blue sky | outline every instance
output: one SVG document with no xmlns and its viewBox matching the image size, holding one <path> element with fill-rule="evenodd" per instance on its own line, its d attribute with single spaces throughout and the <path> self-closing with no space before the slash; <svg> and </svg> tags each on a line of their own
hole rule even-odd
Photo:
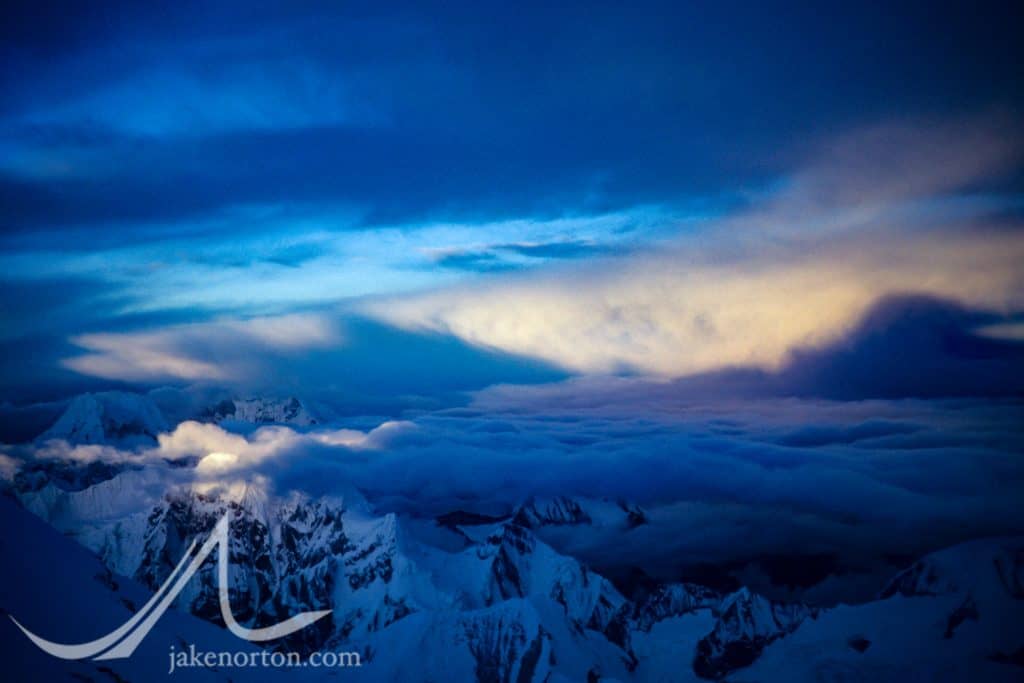
<svg viewBox="0 0 1024 683">
<path fill-rule="evenodd" d="M 1021 254 L 1019 11 L 910 2 L 896 8 L 649 4 L 524 5 L 420 4 L 344 9 L 333 3 L 53 5 L 6 5 L 0 79 L 0 227 L 2 399 L 20 401 L 113 384 L 150 385 L 208 380 L 243 386 L 307 387 L 330 368 L 331 382 L 383 397 L 431 395 L 503 382 L 547 381 L 579 374 L 628 373 L 671 379 L 739 367 L 778 372 L 798 350 L 826 350 L 851 334 L 873 307 L 893 296 L 923 296 L 953 305 L 977 328 L 996 329 L 1005 347 L 1019 336 Z"/>
</svg>

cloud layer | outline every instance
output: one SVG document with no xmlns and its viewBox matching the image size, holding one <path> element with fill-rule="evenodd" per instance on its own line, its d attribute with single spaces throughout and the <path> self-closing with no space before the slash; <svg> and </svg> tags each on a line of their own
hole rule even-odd
<svg viewBox="0 0 1024 683">
<path fill-rule="evenodd" d="M 963 200 L 960 212 L 951 209 L 948 191 L 969 187 L 1003 171 L 1017 159 L 1018 147 L 1012 138 L 995 132 L 988 122 L 969 121 L 956 125 L 871 130 L 838 142 L 784 188 L 738 214 L 728 216 L 660 248 L 607 263 L 532 276 L 511 276 L 481 285 L 453 287 L 419 295 L 370 301 L 364 310 L 402 328 L 441 331 L 479 345 L 540 358 L 580 372 L 610 372 L 624 369 L 674 377 L 737 365 L 777 369 L 797 347 L 817 347 L 841 339 L 877 300 L 894 295 L 928 295 L 1003 314 L 1024 310 L 1024 230 L 1018 221 L 1007 227 L 986 214 L 984 204 Z"/>
<path fill-rule="evenodd" d="M 424 414 L 412 420 L 381 423 L 372 428 L 321 427 L 305 433 L 285 427 L 265 427 L 243 436 L 214 425 L 185 422 L 161 437 L 156 447 L 129 452 L 105 446 L 68 446 L 61 442 L 7 449 L 6 470 L 16 458 L 104 461 L 148 469 L 151 496 L 160 496 L 167 486 L 185 483 L 216 487 L 261 478 L 280 489 L 327 493 L 357 486 L 380 510 L 427 517 L 459 509 L 490 513 L 506 512 L 529 497 L 559 495 L 630 500 L 646 508 L 649 523 L 632 530 L 585 528 L 551 537 L 594 565 L 625 573 L 631 566 L 666 578 L 692 564 L 738 562 L 761 556 L 818 553 L 840 556 L 849 566 L 870 567 L 890 556 L 909 556 L 978 536 L 1024 532 L 1018 501 L 1024 492 L 1023 436 L 1019 428 L 1024 409 L 1018 400 L 899 401 L 741 400 L 709 402 L 666 392 L 641 379 L 586 379 L 552 386 L 494 388 L 483 393 L 467 408 Z M 198 463 L 194 469 L 167 466 L 166 462 L 185 459 Z"/>
</svg>

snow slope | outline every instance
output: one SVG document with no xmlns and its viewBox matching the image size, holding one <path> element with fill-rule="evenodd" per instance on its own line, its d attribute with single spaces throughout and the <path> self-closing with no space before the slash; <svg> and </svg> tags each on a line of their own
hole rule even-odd
<svg viewBox="0 0 1024 683">
<path fill-rule="evenodd" d="M 825 609 L 772 601 L 743 587 L 727 595 L 692 583 L 659 584 L 633 601 L 584 564 L 546 544 L 538 532 L 554 528 L 563 532 L 629 524 L 631 507 L 608 502 L 566 499 L 528 502 L 507 518 L 445 514 L 434 527 L 460 543 L 435 543 L 393 514 L 378 513 L 355 489 L 317 497 L 298 492 L 276 493 L 265 480 L 221 486 L 179 484 L 153 498 L 138 494 L 150 487 L 151 466 L 123 471 L 74 491 L 53 485 L 14 487 L 19 499 L 30 510 L 94 551 L 113 572 L 132 576 L 144 589 L 159 587 L 192 539 L 202 539 L 225 512 L 231 514 L 229 596 L 242 623 L 270 623 L 301 610 L 332 609 L 330 617 L 272 647 L 306 653 L 322 649 L 356 649 L 368 663 L 354 680 L 457 681 L 686 681 L 700 678 L 742 681 L 839 680 L 1020 680 L 1024 625 L 1024 539 L 992 539 L 965 544 L 925 557 L 895 577 L 877 601 Z M 213 565 L 204 567 L 178 599 L 178 607 L 206 620 L 219 622 Z M 22 574 L 15 583 L 34 581 Z"/>
<path fill-rule="evenodd" d="M 147 396 L 133 393 L 113 391 L 78 395 L 72 400 L 64 412 L 53 425 L 36 439 L 41 442 L 60 438 L 71 444 L 107 444 L 128 447 L 153 444 L 157 434 L 168 431 L 169 426 L 154 402 Z"/>
<path fill-rule="evenodd" d="M 837 607 L 803 623 L 793 634 L 768 647 L 753 665 L 729 680 L 743 681 L 786 680 L 795 681 L 1024 681 L 1024 662 L 1020 661 L 1024 638 L 1024 538 L 975 540 L 928 556 L 895 578 L 880 600 L 863 605 Z"/>
<path fill-rule="evenodd" d="M 0 649 L 3 680 L 18 683 L 33 681 L 140 681 L 167 678 L 170 647 L 188 643 L 203 651 L 258 652 L 253 645 L 214 625 L 173 609 L 165 613 L 129 659 L 103 661 L 58 659 L 38 649 L 19 631 L 9 616 L 14 616 L 27 628 L 45 638 L 65 643 L 86 642 L 107 634 L 129 619 L 151 594 L 136 582 L 110 573 L 93 554 L 57 532 L 5 496 L 0 496 L 0 520 L 3 532 L 0 542 Z M 308 671 L 236 668 L 220 671 L 203 668 L 176 671 L 175 680 L 215 682 L 240 681 L 269 681 L 289 679 L 315 680 Z"/>
</svg>

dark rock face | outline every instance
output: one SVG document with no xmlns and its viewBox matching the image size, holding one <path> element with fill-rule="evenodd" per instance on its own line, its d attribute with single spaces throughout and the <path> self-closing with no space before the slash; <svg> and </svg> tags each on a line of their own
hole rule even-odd
<svg viewBox="0 0 1024 683">
<path fill-rule="evenodd" d="M 13 479 L 13 488 L 19 492 L 38 491 L 49 483 L 68 492 L 82 491 L 96 484 L 112 479 L 118 474 L 132 467 L 125 463 L 106 463 L 99 460 L 81 464 L 71 461 L 42 460 L 24 463 Z"/>
<path fill-rule="evenodd" d="M 545 641 L 551 638 L 541 627 L 532 632 L 522 623 L 508 619 L 506 615 L 489 615 L 464 622 L 463 629 L 470 652 L 476 662 L 476 678 L 479 683 L 526 683 L 533 680 L 533 676 L 545 646 Z M 517 668 L 518 672 L 514 680 L 512 676 Z"/>
<path fill-rule="evenodd" d="M 284 406 L 284 416 L 286 421 L 290 421 L 296 419 L 304 408 L 297 398 L 292 397 Z"/>
<path fill-rule="evenodd" d="M 225 420 L 237 420 L 258 425 L 273 424 L 294 424 L 305 426 L 317 424 L 317 420 L 310 415 L 303 403 L 296 396 L 283 399 L 265 398 L 237 398 L 221 400 L 198 411 L 193 418 L 199 421 L 219 423 Z"/>
<path fill-rule="evenodd" d="M 487 539 L 488 549 L 479 551 L 479 557 L 491 557 L 491 573 L 492 583 L 501 599 L 522 597 L 527 593 L 519 569 L 521 558 L 532 553 L 535 546 L 535 539 L 526 529 L 514 523 L 503 525 L 500 532 L 492 535 Z"/>
<path fill-rule="evenodd" d="M 456 510 L 436 517 L 436 523 L 440 526 L 451 529 L 455 529 L 460 526 L 476 526 L 499 523 L 509 518 L 506 516 L 493 516 L 460 510 Z"/>
<path fill-rule="evenodd" d="M 202 410 L 196 417 L 201 421 L 207 421 L 218 422 L 224 419 L 232 417 L 235 413 L 235 402 L 229 399 L 225 399 Z"/>
<path fill-rule="evenodd" d="M 528 529 L 536 529 L 544 526 L 559 525 L 570 525 L 591 524 L 591 518 L 578 501 L 565 497 L 557 497 L 551 500 L 543 501 L 533 500 L 521 506 L 516 512 L 513 518 L 514 523 Z"/>
<path fill-rule="evenodd" d="M 997 652 L 989 656 L 992 661 L 1017 667 L 1024 668 L 1024 645 L 1009 653 Z"/>
<path fill-rule="evenodd" d="M 717 643 L 707 638 L 703 639 L 698 643 L 696 655 L 693 662 L 694 672 L 700 677 L 710 679 L 721 679 L 734 670 L 750 666 L 757 658 L 770 641 L 764 638 L 758 637 L 723 643 Z"/>
<path fill-rule="evenodd" d="M 951 639 L 954 635 L 958 627 L 967 620 L 977 621 L 979 617 L 979 613 L 976 604 L 969 595 L 949 616 L 944 634 L 944 639 Z"/>
<path fill-rule="evenodd" d="M 647 517 L 645 511 L 636 505 L 621 500 L 617 502 L 619 506 L 626 514 L 626 522 L 627 528 L 635 528 L 647 524 Z"/>
<path fill-rule="evenodd" d="M 997 575 L 1004 588 L 1011 597 L 1018 600 L 1024 599 L 1024 548 L 1006 548 L 1002 554 L 996 558 L 994 562 Z"/>
<path fill-rule="evenodd" d="M 832 554 L 817 553 L 819 554 L 800 554 L 784 555 L 772 554 L 759 556 L 751 563 L 764 572 L 773 584 L 791 589 L 809 588 L 829 577 L 841 573 L 842 566 L 838 558 Z"/>
<path fill-rule="evenodd" d="M 645 599 L 636 604 L 633 616 L 637 629 L 649 631 L 654 624 L 661 620 L 686 614 L 702 608 L 714 608 L 722 601 L 722 595 L 708 588 L 691 583 L 678 583 L 662 585 L 647 595 Z"/>
<path fill-rule="evenodd" d="M 134 576 L 154 590 L 165 581 L 192 541 L 205 538 L 225 513 L 230 515 L 229 538 L 229 594 L 234 615 L 242 623 L 264 624 L 277 622 L 298 611 L 330 609 L 340 557 L 350 548 L 342 526 L 340 511 L 318 502 L 314 507 L 282 506 L 271 516 L 260 515 L 260 506 L 250 501 L 227 501 L 194 493 L 185 495 L 170 496 L 149 515 L 142 557 Z M 207 561 L 190 586 L 179 598 L 179 605 L 202 618 L 221 624 L 216 563 Z M 310 651 L 322 645 L 334 630 L 333 614 L 279 643 L 303 651 Z"/>
<path fill-rule="evenodd" d="M 859 653 L 865 652 L 871 646 L 871 641 L 861 636 L 855 636 L 849 639 L 848 643 L 852 649 Z"/>
<path fill-rule="evenodd" d="M 748 666 L 754 662 L 766 646 L 796 630 L 805 619 L 817 617 L 817 610 L 798 604 L 787 604 L 770 601 L 744 588 L 725 598 L 717 610 L 717 620 L 712 632 L 699 641 L 693 663 L 694 672 L 702 678 L 720 679 L 736 669 Z"/>
<path fill-rule="evenodd" d="M 934 596 L 949 592 L 954 589 L 943 577 L 931 563 L 922 560 L 916 563 L 906 570 L 897 575 L 879 595 L 883 599 L 898 595 L 906 597 L 921 596 Z"/>
</svg>

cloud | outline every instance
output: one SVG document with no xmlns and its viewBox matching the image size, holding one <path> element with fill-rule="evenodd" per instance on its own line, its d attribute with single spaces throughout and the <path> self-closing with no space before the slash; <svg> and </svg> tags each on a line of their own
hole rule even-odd
<svg viewBox="0 0 1024 683">
<path fill-rule="evenodd" d="M 16 473 L 20 465 L 19 461 L 9 456 L 0 453 L 0 480 L 5 481 L 11 481 Z"/>
<path fill-rule="evenodd" d="M 342 454 L 363 451 L 378 451 L 404 439 L 415 438 L 416 424 L 405 421 L 385 421 L 366 431 L 348 428 L 322 428 L 301 432 L 279 425 L 261 427 L 246 435 L 231 432 L 216 424 L 186 420 L 176 425 L 171 431 L 157 435 L 157 444 L 152 447 L 141 446 L 129 451 L 105 444 L 71 444 L 59 439 L 48 440 L 44 443 L 5 447 L 12 453 L 34 460 L 59 460 L 82 464 L 101 462 L 110 464 L 159 465 L 168 461 L 195 460 L 198 468 L 196 472 L 200 479 L 223 476 L 244 477 L 265 468 L 280 471 L 282 467 L 304 467 L 299 461 L 283 464 L 275 461 L 309 457 L 309 453 L 329 453 L 332 459 Z M 19 463 L 18 459 L 0 453 L 0 466 L 13 467 Z"/>
<path fill-rule="evenodd" d="M 966 119 L 934 120 L 923 119 L 876 125 L 842 134 L 820 146 L 813 158 L 789 177 L 775 195 L 763 198 L 748 212 L 728 220 L 730 229 L 749 229 L 767 232 L 771 238 L 814 233 L 859 230 L 875 225 L 891 229 L 911 228 L 921 224 L 914 212 L 922 210 L 930 200 L 965 190 L 974 191 L 981 184 L 1012 171 L 1020 163 L 1023 139 L 1019 125 L 1001 114 L 993 114 Z M 928 220 L 941 220 L 941 214 L 930 214 Z M 948 205 L 943 213 L 958 216 Z"/>
<path fill-rule="evenodd" d="M 594 401 L 607 394 L 627 394 L 638 401 L 652 410 L 659 410 L 654 399 L 672 407 L 682 401 L 778 397 L 813 397 L 852 401 L 877 398 L 931 398 L 1024 396 L 1024 343 L 1012 337 L 986 334 L 1002 316 L 986 311 L 973 310 L 947 300 L 918 296 L 894 296 L 877 300 L 844 336 L 818 347 L 797 347 L 791 350 L 777 369 L 768 370 L 751 367 L 732 367 L 689 375 L 668 381 L 641 380 L 635 383 L 597 377 L 581 395 L 591 394 Z M 568 384 L 549 387 L 553 408 L 561 400 L 576 401 L 581 399 Z"/>
<path fill-rule="evenodd" d="M 1024 275 L 1018 266 L 1024 257 L 1024 229 L 992 225 L 984 213 L 938 220 L 928 208 L 949 199 L 942 193 L 964 188 L 1005 171 L 1020 154 L 1015 140 L 993 132 L 988 123 L 974 121 L 931 128 L 884 128 L 841 141 L 787 185 L 748 211 L 712 222 L 706 229 L 683 235 L 668 247 L 586 267 L 521 274 L 404 297 L 384 297 L 367 302 L 366 313 L 404 328 L 444 332 L 481 346 L 537 357 L 579 372 L 637 371 L 672 377 L 740 365 L 777 370 L 794 348 L 828 345 L 845 335 L 877 300 L 893 295 L 916 294 L 948 299 L 967 306 L 1008 314 L 1024 308 Z"/>
<path fill-rule="evenodd" d="M 290 352 L 335 346 L 341 343 L 339 332 L 328 318 L 307 314 L 290 314 L 281 316 L 233 320 L 227 319 L 210 322 L 166 327 L 152 332 L 85 334 L 71 338 L 74 344 L 93 353 L 63 360 L 65 366 L 83 374 L 109 379 L 144 382 L 172 379 L 198 381 L 237 379 L 244 374 L 249 359 L 245 353 Z"/>
<path fill-rule="evenodd" d="M 789 352 L 777 369 L 767 370 L 751 367 L 731 367 L 667 379 L 597 375 L 532 388 L 533 398 L 554 410 L 564 406 L 595 407 L 608 403 L 621 407 L 626 401 L 654 414 L 677 410 L 689 403 L 712 400 L 728 407 L 730 400 L 812 398 L 859 402 L 869 399 L 1021 397 L 1024 393 L 1024 343 L 1011 336 L 986 334 L 1002 316 L 985 311 L 976 311 L 946 300 L 917 296 L 896 296 L 878 300 L 843 337 L 817 347 L 796 347 Z M 522 388 L 496 386 L 475 394 L 486 406 L 501 405 L 506 392 L 513 396 Z"/>
<path fill-rule="evenodd" d="M 851 400 L 868 397 L 1024 396 L 1024 340 L 986 334 L 1002 316 L 968 309 L 950 302 L 926 297 L 893 297 L 878 301 L 846 337 L 821 349 L 795 349 L 777 375 L 764 378 L 762 389 L 774 394 L 819 396 Z"/>
<path fill-rule="evenodd" d="M 1009 323 L 998 323 L 984 326 L 977 329 L 976 333 L 981 336 L 999 340 L 1003 340 L 1024 341 L 1024 323 L 1018 322 L 1011 322 Z"/>
<path fill-rule="evenodd" d="M 921 241 L 893 236 L 872 238 L 870 244 L 836 243 L 779 255 L 746 254 L 726 262 L 714 262 L 692 253 L 678 252 L 671 257 L 651 256 L 605 270 L 565 277 L 550 275 L 522 278 L 369 303 L 364 309 L 371 315 L 406 329 L 444 332 L 481 346 L 537 357 L 580 372 L 607 372 L 625 369 L 674 376 L 740 365 L 777 368 L 797 346 L 819 346 L 839 339 L 880 297 L 907 292 L 947 298 L 975 307 L 1007 312 L 1022 308 L 1020 263 L 1024 256 L 1024 236 L 1015 233 L 965 236 L 933 236 Z"/>
<path fill-rule="evenodd" d="M 251 468 L 265 461 L 304 447 L 328 446 L 348 450 L 381 449 L 393 439 L 413 428 L 412 423 L 404 422 L 386 421 L 366 432 L 353 429 L 321 429 L 302 433 L 283 426 L 262 427 L 248 436 L 232 433 L 214 424 L 187 421 L 179 424 L 172 432 L 159 435 L 157 449 L 145 452 L 152 457 L 176 459 L 199 456 L 201 464 L 209 458 L 207 466 L 221 472 Z"/>
<path fill-rule="evenodd" d="M 297 314 L 257 318 L 240 321 L 227 321 L 223 323 L 224 327 L 234 333 L 275 349 L 299 349 L 323 347 L 340 343 L 341 339 L 337 330 L 330 321 L 320 316 Z"/>
<path fill-rule="evenodd" d="M 81 373 L 108 379 L 117 379 L 140 382 L 162 379 L 185 379 L 189 380 L 224 379 L 224 372 L 214 364 L 200 361 L 162 347 L 174 343 L 156 334 L 139 335 L 121 334 L 88 334 L 73 337 L 73 343 L 94 353 L 64 360 L 64 366 Z"/>
<path fill-rule="evenodd" d="M 436 254 L 434 263 L 444 268 L 481 272 L 494 272 L 513 269 L 517 266 L 502 259 L 500 255 L 488 250 L 482 251 L 446 250 Z"/>
<path fill-rule="evenodd" d="M 560 240 L 547 242 L 500 243 L 484 247 L 467 249 L 461 248 L 435 249 L 431 250 L 435 263 L 445 268 L 481 272 L 497 272 L 540 265 L 545 262 L 555 260 L 579 259 L 626 254 L 630 251 L 631 246 L 606 242 L 593 242 L 581 240 Z"/>
<path fill-rule="evenodd" d="M 295 395 L 324 407 L 325 416 L 400 416 L 406 410 L 421 410 L 466 403 L 464 392 L 503 382 L 527 383 L 556 381 L 567 373 L 535 360 L 472 347 L 450 336 L 411 333 L 335 310 L 281 317 L 253 323 L 253 319 L 221 318 L 205 324 L 171 324 L 141 332 L 103 334 L 116 342 L 111 351 L 67 356 L 76 349 L 59 347 L 59 355 L 40 355 L 40 363 L 52 357 L 78 384 L 71 391 L 95 391 L 110 387 L 105 379 L 149 383 L 193 384 L 197 394 L 190 397 L 169 386 L 157 392 L 164 414 L 186 418 L 191 410 L 224 398 L 251 395 Z M 135 363 L 140 350 L 172 355 L 175 359 L 212 365 L 211 373 L 192 380 L 160 370 L 152 371 Z M 42 396 L 51 399 L 68 395 L 66 387 L 38 386 Z M 20 384 L 8 390 L 23 401 L 27 390 Z M 10 430 L 23 435 L 28 430 Z"/>
<path fill-rule="evenodd" d="M 683 565 L 742 562 L 765 554 L 830 553 L 857 567 L 885 561 L 888 555 L 913 555 L 981 535 L 1024 533 L 1019 501 L 1024 489 L 1022 406 L 1020 400 L 928 400 L 710 399 L 673 391 L 674 383 L 615 377 L 588 377 L 551 385 L 495 387 L 480 393 L 464 408 L 423 412 L 406 421 L 374 421 L 359 430 L 339 423 L 302 432 L 283 426 L 264 427 L 242 436 L 215 425 L 184 421 L 153 446 L 129 452 L 103 446 L 70 446 L 58 441 L 3 449 L 7 457 L 31 460 L 63 459 L 81 463 L 98 461 L 144 468 L 165 487 L 149 486 L 158 495 L 171 485 L 229 486 L 264 478 L 280 492 L 333 493 L 354 485 L 380 510 L 427 517 L 459 509 L 490 513 L 508 512 L 530 496 L 568 496 L 630 500 L 645 507 L 649 523 L 635 529 L 590 527 L 545 532 L 547 539 L 600 569 L 626 573 L 632 566 L 665 578 L 677 577 Z"/>
</svg>

